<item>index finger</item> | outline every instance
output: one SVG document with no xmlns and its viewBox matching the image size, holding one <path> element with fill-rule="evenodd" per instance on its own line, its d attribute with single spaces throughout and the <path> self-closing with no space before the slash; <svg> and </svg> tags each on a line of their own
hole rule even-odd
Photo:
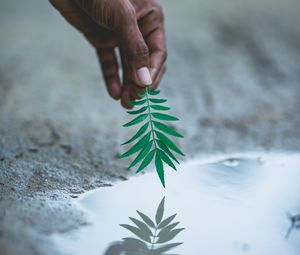
<svg viewBox="0 0 300 255">
<path fill-rule="evenodd" d="M 161 26 L 148 35 L 146 39 L 146 42 L 148 46 L 150 55 L 150 71 L 152 80 L 155 80 L 160 72 L 166 60 L 167 56 L 167 54 L 165 36 L 164 28 Z"/>
</svg>

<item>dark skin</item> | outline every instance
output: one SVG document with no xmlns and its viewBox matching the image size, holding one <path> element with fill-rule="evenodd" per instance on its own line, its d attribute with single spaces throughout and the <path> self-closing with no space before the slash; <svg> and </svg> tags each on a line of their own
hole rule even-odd
<svg viewBox="0 0 300 255">
<path fill-rule="evenodd" d="M 163 12 L 159 3 L 154 0 L 50 0 L 53 6 L 63 15 L 66 20 L 81 32 L 92 45 L 96 49 L 106 86 L 108 92 L 113 99 L 120 100 L 123 107 L 128 108 L 132 107 L 127 101 L 139 98 L 138 94 L 144 91 L 145 86 L 152 85 L 151 89 L 155 89 L 160 81 L 165 71 L 166 49 Z M 115 51 L 116 49 L 120 52 L 121 63 L 118 63 Z M 122 69 L 123 77 L 119 78 L 119 67 Z"/>
</svg>

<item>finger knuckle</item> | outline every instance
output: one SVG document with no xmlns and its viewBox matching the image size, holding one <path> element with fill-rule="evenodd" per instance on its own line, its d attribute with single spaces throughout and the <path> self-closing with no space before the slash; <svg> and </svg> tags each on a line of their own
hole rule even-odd
<svg viewBox="0 0 300 255">
<path fill-rule="evenodd" d="M 163 20 L 164 22 L 164 16 L 163 9 L 161 5 L 158 4 L 154 6 L 152 10 L 157 20 L 162 22 Z"/>
<path fill-rule="evenodd" d="M 133 49 L 131 53 L 131 57 L 134 58 L 138 58 L 145 57 L 149 56 L 149 50 L 147 46 L 144 41 L 143 43 L 142 40 L 140 43 L 139 41 Z"/>
<path fill-rule="evenodd" d="M 135 58 L 147 57 L 149 54 L 149 50 L 145 48 L 138 48 L 134 50 L 133 55 Z"/>
<path fill-rule="evenodd" d="M 126 33 L 126 31 L 130 31 L 136 24 L 137 20 L 136 10 L 135 9 L 132 5 L 128 4 L 120 3 L 119 6 L 118 11 L 117 9 L 114 13 L 114 24 L 113 29 L 118 33 Z"/>
<path fill-rule="evenodd" d="M 134 7 L 134 6 L 127 2 L 119 0 L 119 7 L 117 13 L 117 14 L 123 23 L 124 22 L 134 20 L 136 19 L 136 11 Z"/>
<path fill-rule="evenodd" d="M 126 14 L 129 19 L 137 20 L 136 19 L 136 12 L 135 8 L 131 5 L 129 6 L 127 6 L 126 9 Z"/>
</svg>

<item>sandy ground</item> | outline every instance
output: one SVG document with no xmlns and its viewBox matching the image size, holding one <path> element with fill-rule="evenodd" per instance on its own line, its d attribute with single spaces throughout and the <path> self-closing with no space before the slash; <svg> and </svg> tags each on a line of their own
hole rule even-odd
<svg viewBox="0 0 300 255">
<path fill-rule="evenodd" d="M 93 49 L 83 39 L 81 35 L 66 23 L 47 1 L 29 1 L 5 0 L 0 2 L 0 46 L 0 240 L 1 254 L 59 254 L 51 244 L 49 234 L 69 231 L 86 224 L 85 215 L 74 206 L 72 199 L 76 194 L 98 187 L 104 187 L 120 180 L 125 180 L 132 174 L 126 169 L 127 163 L 114 157 L 120 150 L 120 144 L 131 132 L 121 127 L 128 117 L 118 103 L 107 96 Z M 274 150 L 299 151 L 300 147 L 300 64 L 300 5 L 298 0 L 226 1 L 191 0 L 187 1 L 172 0 L 164 2 L 168 40 L 168 71 L 161 85 L 162 93 L 168 98 L 174 114 L 182 120 L 176 125 L 186 136 L 181 145 L 190 157 L 197 154 Z"/>
</svg>

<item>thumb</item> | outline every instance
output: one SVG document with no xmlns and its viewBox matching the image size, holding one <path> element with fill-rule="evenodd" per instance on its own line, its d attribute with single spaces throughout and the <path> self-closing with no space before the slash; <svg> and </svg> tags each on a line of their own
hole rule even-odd
<svg viewBox="0 0 300 255">
<path fill-rule="evenodd" d="M 129 18 L 132 20 L 128 23 L 125 23 L 120 26 L 120 31 L 117 30 L 121 46 L 123 50 L 125 57 L 126 64 L 131 78 L 134 83 L 141 86 L 151 85 L 152 81 L 151 76 L 149 70 L 149 61 L 150 63 L 149 54 L 149 50 L 139 29 L 137 22 L 136 16 L 132 17 L 127 16 L 127 20 Z"/>
</svg>

